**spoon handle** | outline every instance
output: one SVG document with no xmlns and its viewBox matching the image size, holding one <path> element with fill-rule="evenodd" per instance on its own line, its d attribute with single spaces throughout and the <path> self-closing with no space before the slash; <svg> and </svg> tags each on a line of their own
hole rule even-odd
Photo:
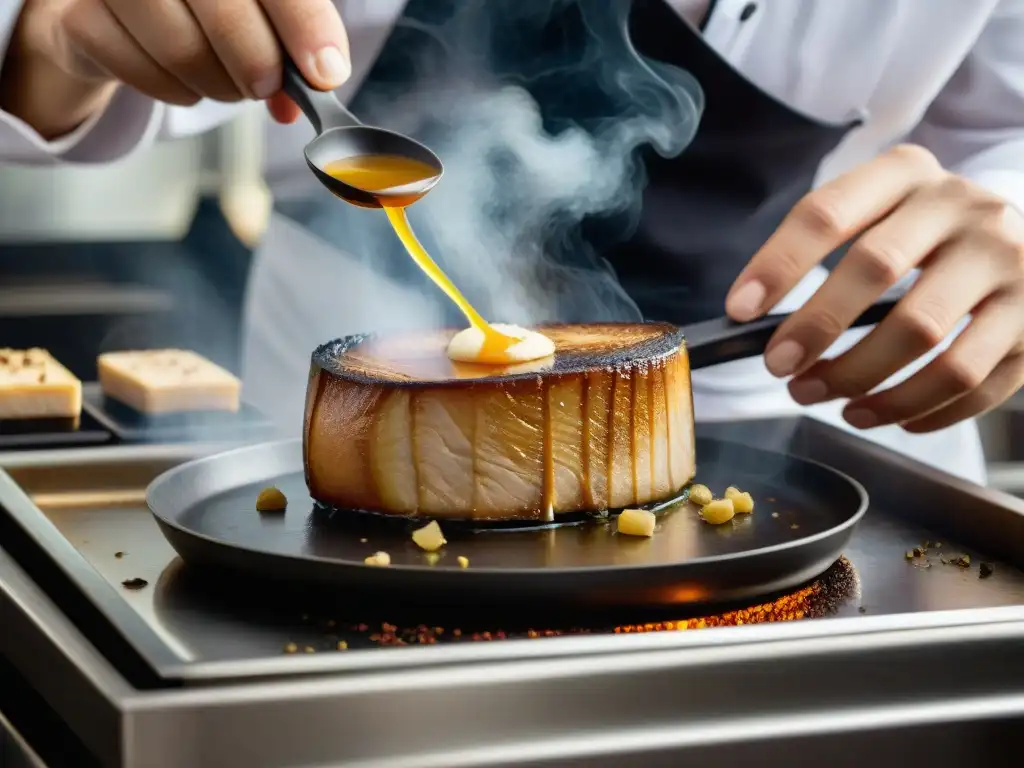
<svg viewBox="0 0 1024 768">
<path fill-rule="evenodd" d="M 321 91 L 313 87 L 306 79 L 289 56 L 285 56 L 283 72 L 283 90 L 299 107 L 312 124 L 318 135 L 333 128 L 357 126 L 362 124 L 338 99 L 333 91 Z"/>
<path fill-rule="evenodd" d="M 738 323 L 723 317 L 687 326 L 683 329 L 692 370 L 756 356 L 763 354 L 772 335 L 791 314 L 768 315 L 748 323 Z M 872 305 L 851 324 L 852 328 L 874 325 L 882 321 L 897 303 L 898 299 L 879 300 Z"/>
</svg>

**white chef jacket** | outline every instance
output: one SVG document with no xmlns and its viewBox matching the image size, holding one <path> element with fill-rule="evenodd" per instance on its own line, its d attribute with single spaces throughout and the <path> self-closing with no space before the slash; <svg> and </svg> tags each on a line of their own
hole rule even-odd
<svg viewBox="0 0 1024 768">
<path fill-rule="evenodd" d="M 784 103 L 812 117 L 838 123 L 859 115 L 863 121 L 822 164 L 817 183 L 832 178 L 900 141 L 913 140 L 931 149 L 947 168 L 969 178 L 1024 209 L 1024 0 L 717 0 L 704 29 L 705 40 L 744 76 Z M 324 244 L 286 220 L 274 220 L 254 263 L 245 315 L 245 384 L 247 396 L 293 433 L 299 429 L 310 348 L 320 341 L 357 331 L 374 330 L 350 325 L 366 305 L 422 304 L 422 292 L 391 284 L 339 255 L 344 244 Z M 234 114 L 235 106 L 203 102 L 191 108 L 167 107 L 124 88 L 106 110 L 68 136 L 48 143 L 17 119 L 0 112 L 0 160 L 31 163 L 109 162 L 160 138 L 187 135 L 209 129 Z M 840 402 L 802 409 L 790 401 L 784 386 L 768 374 L 760 358 L 694 372 L 695 405 L 699 419 L 712 420 L 779 416 L 802 413 L 843 427 Z M 968 422 L 931 435 L 908 435 L 894 426 L 864 432 L 865 437 L 972 480 L 984 481 L 984 465 L 976 427 Z M 405 0 L 338 0 L 350 35 L 354 75 L 338 94 L 346 100 L 358 89 L 404 8 Z M 305 124 L 270 127 L 267 179 L 279 199 L 302 193 L 313 182 L 300 157 L 312 130 Z M 827 275 L 819 268 L 785 299 L 778 309 L 795 309 Z M 21 4 L 7 0 L 0 8 L 0 54 Z M 709 0 L 667 0 L 692 22 L 704 17 Z M 853 344 L 865 331 L 848 332 L 832 352 Z M 924 360 L 899 376 L 920 368 Z"/>
</svg>

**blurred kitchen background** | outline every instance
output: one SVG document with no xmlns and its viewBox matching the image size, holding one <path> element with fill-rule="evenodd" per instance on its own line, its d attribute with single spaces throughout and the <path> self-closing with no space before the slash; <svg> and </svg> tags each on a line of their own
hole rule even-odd
<svg viewBox="0 0 1024 768">
<path fill-rule="evenodd" d="M 271 201 L 262 177 L 265 116 L 257 105 L 219 130 L 193 139 L 162 144 L 108 168 L 25 168 L 0 165 L 0 346 L 48 348 L 83 380 L 94 380 L 96 354 L 107 349 L 174 345 L 192 348 L 237 372 L 239 367 L 240 317 L 252 245 L 261 237 L 269 218 Z M 1024 394 L 982 420 L 992 486 L 1024 496 Z"/>
</svg>

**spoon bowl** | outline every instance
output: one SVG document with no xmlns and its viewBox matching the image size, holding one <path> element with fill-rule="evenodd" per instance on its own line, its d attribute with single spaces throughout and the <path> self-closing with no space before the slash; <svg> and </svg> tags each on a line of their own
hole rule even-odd
<svg viewBox="0 0 1024 768">
<path fill-rule="evenodd" d="M 408 205 L 424 195 L 438 183 L 444 171 L 440 161 L 431 150 L 409 137 L 381 128 L 359 125 L 327 129 L 306 146 L 304 153 L 307 164 L 324 186 L 334 194 L 351 203 L 365 207 L 378 207 L 390 203 L 397 206 Z M 403 185 L 371 191 L 360 189 L 333 176 L 324 169 L 331 163 L 348 158 L 368 155 L 382 155 L 397 156 L 418 161 L 436 170 L 436 175 Z"/>
<path fill-rule="evenodd" d="M 443 166 L 440 160 L 429 148 L 408 136 L 382 128 L 364 125 L 339 101 L 334 93 L 317 90 L 305 78 L 289 58 L 284 67 L 283 90 L 295 102 L 310 121 L 318 135 L 305 147 L 304 153 L 307 164 L 314 174 L 329 191 L 350 203 L 364 207 L 381 207 L 385 204 L 403 206 L 414 202 L 432 189 L 443 175 Z M 329 163 L 366 155 L 391 156 L 413 160 L 428 166 L 437 173 L 414 182 L 386 189 L 364 190 L 335 178 L 326 169 Z"/>
</svg>

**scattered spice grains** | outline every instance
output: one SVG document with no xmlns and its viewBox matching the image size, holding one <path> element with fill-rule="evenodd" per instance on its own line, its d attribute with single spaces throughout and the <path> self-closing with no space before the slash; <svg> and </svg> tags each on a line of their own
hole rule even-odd
<svg viewBox="0 0 1024 768">
<path fill-rule="evenodd" d="M 448 629 L 424 624 L 402 627 L 385 621 L 371 628 L 368 624 L 338 625 L 337 634 L 347 634 L 348 639 L 330 641 L 339 651 L 349 650 L 351 642 L 361 646 L 364 641 L 379 647 L 393 647 L 435 645 L 441 642 L 492 642 L 510 639 L 531 639 L 610 632 L 621 634 L 699 629 L 713 627 L 783 622 L 823 617 L 833 614 L 855 594 L 856 578 L 853 567 L 846 558 L 841 558 L 830 570 L 810 585 L 774 601 L 713 616 L 601 628 L 530 629 L 514 631 L 496 629 L 473 631 L 457 627 Z M 284 653 L 296 653 L 300 648 L 294 643 L 287 643 Z"/>
<path fill-rule="evenodd" d="M 122 586 L 127 589 L 135 591 L 140 590 L 148 586 L 149 582 L 147 580 L 140 578 L 134 578 L 122 581 Z"/>
<path fill-rule="evenodd" d="M 904 556 L 916 566 L 923 568 L 930 568 L 933 563 L 926 558 L 930 551 L 942 548 L 942 542 L 925 541 L 922 545 L 906 552 Z M 954 566 L 966 571 L 971 568 L 971 556 L 967 553 L 947 557 L 939 555 L 939 560 L 942 564 Z M 983 562 L 979 566 L 979 578 L 983 579 L 988 578 L 994 573 L 994 567 L 991 563 Z"/>
<path fill-rule="evenodd" d="M 953 565 L 962 569 L 970 569 L 971 560 L 970 555 L 962 554 L 957 556 L 948 558 L 940 558 L 941 562 L 948 565 Z"/>
</svg>

